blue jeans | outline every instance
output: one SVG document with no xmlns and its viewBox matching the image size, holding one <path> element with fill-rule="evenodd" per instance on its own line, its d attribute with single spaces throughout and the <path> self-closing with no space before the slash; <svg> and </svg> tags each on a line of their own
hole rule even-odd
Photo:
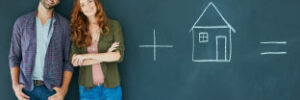
<svg viewBox="0 0 300 100">
<path fill-rule="evenodd" d="M 114 88 L 106 88 L 102 87 L 104 86 L 103 84 L 99 86 L 94 86 L 93 88 L 89 89 L 87 89 L 83 86 L 79 86 L 80 98 L 80 100 L 122 100 L 122 93 L 121 86 L 118 86 Z"/>
<path fill-rule="evenodd" d="M 23 89 L 24 94 L 25 94 L 30 97 L 30 100 L 48 100 L 48 96 L 49 97 L 56 93 L 53 89 L 53 91 L 51 91 L 44 85 L 40 85 L 42 86 L 35 86 L 33 90 L 31 91 L 29 91 L 25 89 Z"/>
</svg>

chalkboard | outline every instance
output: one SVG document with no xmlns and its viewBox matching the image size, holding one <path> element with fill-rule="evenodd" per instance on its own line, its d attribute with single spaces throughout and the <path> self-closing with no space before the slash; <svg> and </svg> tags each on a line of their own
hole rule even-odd
<svg viewBox="0 0 300 100">
<path fill-rule="evenodd" d="M 119 66 L 122 80 L 121 84 L 123 92 L 123 99 L 126 100 L 300 100 L 300 60 L 299 46 L 300 40 L 300 1 L 298 0 L 102 0 L 103 5 L 107 14 L 110 18 L 118 20 L 121 24 L 125 41 L 125 57 L 123 62 Z M 8 100 L 12 100 L 16 99 L 12 91 L 8 63 L 8 56 L 12 27 L 16 18 L 31 11 L 36 9 L 39 0 L 29 0 L 25 1 L 15 0 L 7 0 L 0 3 L 1 16 L 0 17 L 0 27 L 1 31 L 0 42 L 1 48 L 0 59 L 2 66 L 0 70 L 1 76 L 0 86 L 1 86 L 0 96 Z M 76 69 L 67 95 L 65 100 L 78 100 L 79 97 L 77 80 L 78 76 L 78 69 Z M 55 9 L 69 20 L 73 2 L 73 0 L 61 0 L 61 4 Z"/>
</svg>

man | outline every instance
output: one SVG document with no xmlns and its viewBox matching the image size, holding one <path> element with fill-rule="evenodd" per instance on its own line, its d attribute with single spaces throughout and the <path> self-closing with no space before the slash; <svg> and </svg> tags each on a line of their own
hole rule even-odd
<svg viewBox="0 0 300 100">
<path fill-rule="evenodd" d="M 54 7 L 59 4 L 60 0 L 40 0 L 37 11 L 32 12 L 18 18 L 14 24 L 10 50 L 9 57 L 9 62 L 12 80 L 12 84 L 16 97 L 20 100 L 63 100 L 67 92 L 72 75 L 73 67 L 69 61 L 70 39 L 70 33 L 69 22 L 64 18 L 60 15 L 54 11 Z"/>
</svg>

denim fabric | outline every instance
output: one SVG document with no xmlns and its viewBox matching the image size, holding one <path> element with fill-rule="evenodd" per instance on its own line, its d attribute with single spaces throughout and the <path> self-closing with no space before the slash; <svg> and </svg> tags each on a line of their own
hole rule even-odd
<svg viewBox="0 0 300 100">
<path fill-rule="evenodd" d="M 87 89 L 83 86 L 79 86 L 80 98 L 80 100 L 122 100 L 122 93 L 121 86 L 118 86 L 114 88 L 106 88 L 102 87 L 104 86 L 103 84 L 99 86 L 94 86 L 93 88 L 89 89 Z"/>
<path fill-rule="evenodd" d="M 55 94 L 57 92 L 53 91 L 55 90 L 51 91 L 44 85 L 40 85 L 42 86 L 35 86 L 33 90 L 31 91 L 29 91 L 25 89 L 23 89 L 24 94 L 25 94 L 30 97 L 30 100 L 48 100 L 48 96 L 49 97 Z"/>
</svg>

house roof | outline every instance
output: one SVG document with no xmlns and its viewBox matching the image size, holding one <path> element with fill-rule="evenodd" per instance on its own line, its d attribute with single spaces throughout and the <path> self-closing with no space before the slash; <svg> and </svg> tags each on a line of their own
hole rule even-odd
<svg viewBox="0 0 300 100">
<path fill-rule="evenodd" d="M 233 32 L 237 32 L 236 31 L 228 22 L 223 16 L 219 10 L 218 9 L 213 2 L 210 2 L 205 8 L 201 15 L 200 16 L 196 21 L 190 30 L 191 31 L 193 30 L 191 29 L 198 28 L 230 28 Z M 204 18 L 204 15 L 208 15 L 205 13 L 209 10 L 212 10 L 216 12 L 217 13 L 215 14 L 219 16 L 215 16 L 213 14 L 213 17 L 217 17 L 219 18 L 213 20 L 219 21 L 217 20 L 219 19 L 226 25 L 216 25 L 218 26 L 210 25 L 198 25 L 201 24 L 206 24 L 208 23 L 204 23 L 202 19 Z M 212 18 L 210 17 L 209 17 L 210 19 Z M 199 22 L 201 21 L 202 23 Z"/>
</svg>

